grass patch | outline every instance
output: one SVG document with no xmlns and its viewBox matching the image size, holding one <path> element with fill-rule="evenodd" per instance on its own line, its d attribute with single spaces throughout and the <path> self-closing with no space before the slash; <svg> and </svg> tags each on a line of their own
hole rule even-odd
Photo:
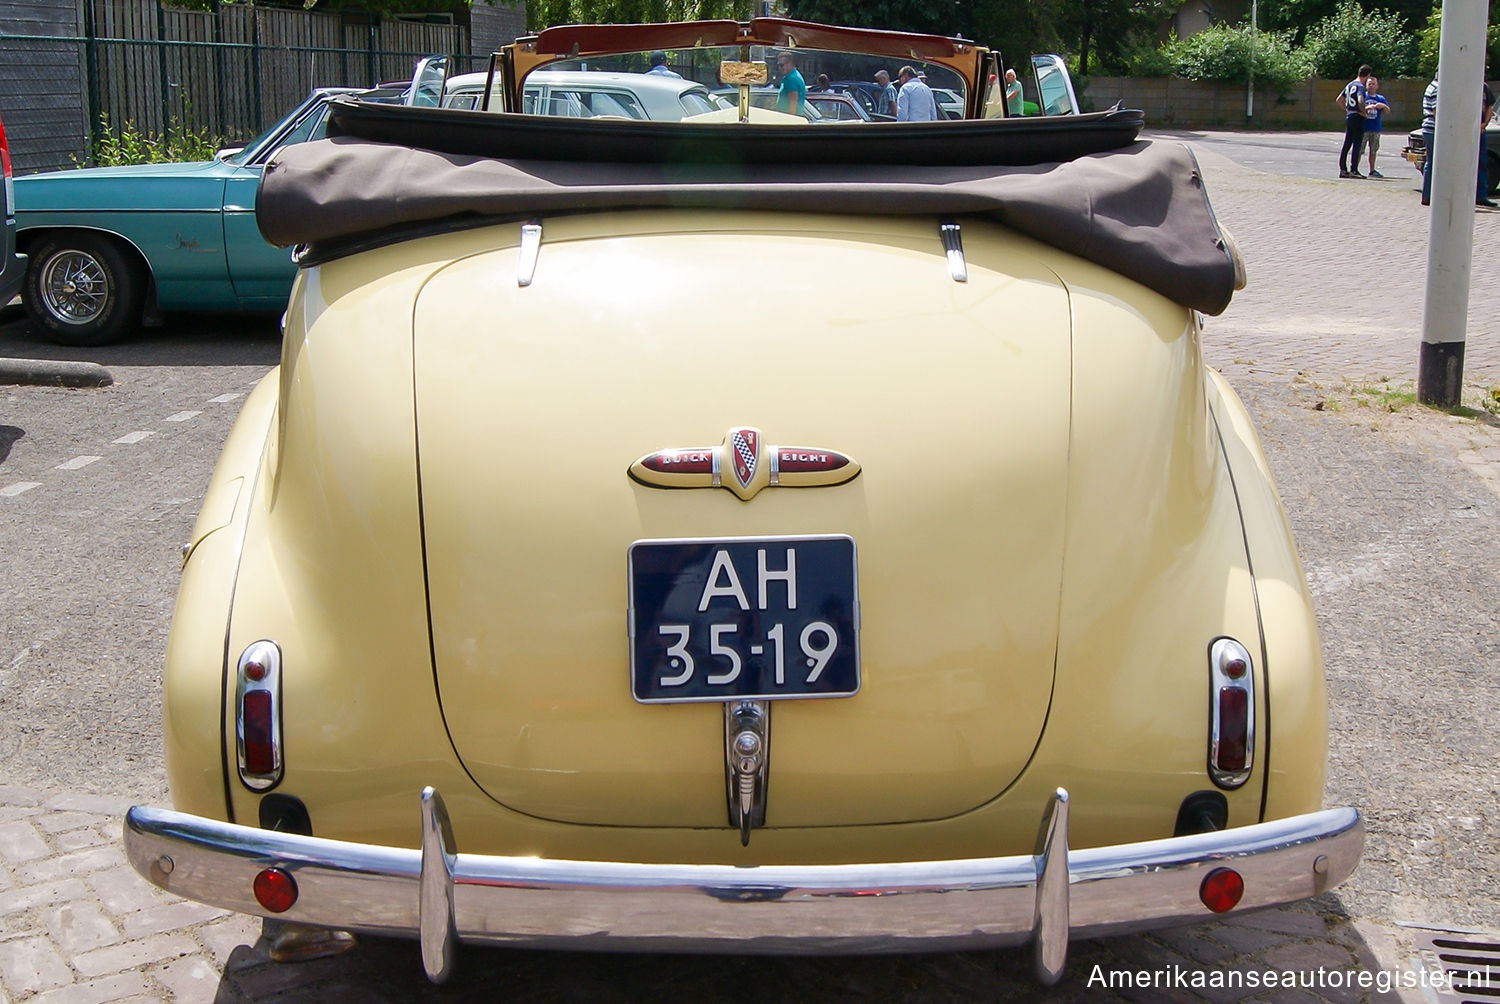
<svg viewBox="0 0 1500 1004">
<path fill-rule="evenodd" d="M 1421 408 L 1491 425 L 1500 424 L 1500 387 L 1466 387 L 1459 405 L 1448 407 L 1427 406 L 1418 401 L 1415 385 L 1409 381 L 1393 381 L 1388 378 L 1362 383 L 1346 381 L 1339 387 L 1326 391 L 1314 384 L 1323 394 L 1316 409 L 1338 412 L 1353 408 L 1367 409 L 1383 414 L 1394 414 L 1417 408 Z"/>
</svg>

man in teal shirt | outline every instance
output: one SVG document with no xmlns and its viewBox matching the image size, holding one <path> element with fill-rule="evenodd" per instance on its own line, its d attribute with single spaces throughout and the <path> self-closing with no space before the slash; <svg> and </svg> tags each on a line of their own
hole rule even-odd
<svg viewBox="0 0 1500 1004">
<path fill-rule="evenodd" d="M 777 111 L 802 115 L 806 101 L 807 89 L 804 79 L 795 66 L 791 52 L 782 52 L 777 55 L 777 65 L 781 78 L 777 102 Z"/>
</svg>

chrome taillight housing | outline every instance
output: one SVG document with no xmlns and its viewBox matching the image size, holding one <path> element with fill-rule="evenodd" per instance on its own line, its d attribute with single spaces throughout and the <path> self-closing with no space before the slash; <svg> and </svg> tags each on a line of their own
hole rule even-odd
<svg viewBox="0 0 1500 1004">
<path fill-rule="evenodd" d="M 1253 662 L 1245 647 L 1232 638 L 1219 638 L 1212 643 L 1209 654 L 1211 684 L 1210 689 L 1210 725 L 1208 767 L 1211 780 L 1220 788 L 1233 789 L 1243 785 L 1251 775 L 1255 737 L 1255 696 Z"/>
<path fill-rule="evenodd" d="M 261 640 L 248 646 L 239 658 L 235 699 L 236 742 L 239 777 L 246 787 L 257 792 L 267 791 L 280 782 L 283 772 L 280 686 L 281 656 L 279 648 L 273 641 Z"/>
</svg>

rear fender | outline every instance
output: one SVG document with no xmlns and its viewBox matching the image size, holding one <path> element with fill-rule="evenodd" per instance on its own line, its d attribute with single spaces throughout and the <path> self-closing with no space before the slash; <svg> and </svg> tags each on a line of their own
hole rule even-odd
<svg viewBox="0 0 1500 1004">
<path fill-rule="evenodd" d="M 1244 406 L 1220 374 L 1210 371 L 1207 387 L 1226 457 L 1234 475 L 1262 625 L 1262 660 L 1267 690 L 1266 732 L 1274 737 L 1266 763 L 1265 820 L 1319 809 L 1322 803 L 1327 757 L 1327 710 L 1323 667 L 1312 603 L 1286 514 L 1252 424 Z"/>
<path fill-rule="evenodd" d="M 276 410 L 277 375 L 274 370 L 254 388 L 233 427 L 205 495 L 190 541 L 184 547 L 184 566 L 166 651 L 163 723 L 167 772 L 174 804 L 182 810 L 221 819 L 226 818 L 227 765 L 223 753 L 227 626 L 246 528 L 249 503 Z"/>
</svg>

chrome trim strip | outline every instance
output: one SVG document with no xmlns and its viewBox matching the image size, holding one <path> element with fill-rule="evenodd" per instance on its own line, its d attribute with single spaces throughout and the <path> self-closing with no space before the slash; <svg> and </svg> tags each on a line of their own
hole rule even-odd
<svg viewBox="0 0 1500 1004">
<path fill-rule="evenodd" d="M 421 792 L 421 852 L 419 916 L 419 938 L 424 970 L 430 981 L 436 984 L 444 983 L 454 970 L 458 943 L 454 906 L 454 871 L 457 857 L 455 840 L 443 800 L 434 787 L 428 786 Z"/>
<path fill-rule="evenodd" d="M 960 226 L 954 222 L 945 222 L 940 224 L 940 235 L 948 263 L 951 278 L 957 282 L 967 282 L 966 260 L 963 253 Z"/>
<path fill-rule="evenodd" d="M 526 287 L 532 283 L 536 268 L 542 235 L 542 226 L 536 222 L 521 225 L 517 267 L 517 286 Z"/>
<path fill-rule="evenodd" d="M 1215 867 L 1231 866 L 1245 878 L 1245 894 L 1235 912 L 1307 899 L 1345 880 L 1359 861 L 1365 829 L 1355 808 L 1338 808 L 1210 833 L 1068 852 L 1066 884 L 1033 854 L 977 859 L 812 866 L 752 866 L 625 863 L 456 854 L 452 863 L 454 924 L 460 941 L 588 949 L 798 954 L 946 950 L 1026 944 L 1038 926 L 1038 885 L 1049 902 L 1067 890 L 1067 939 L 1104 936 L 1214 918 L 1197 896 L 1202 877 Z M 266 916 L 251 892 L 255 873 L 271 864 L 293 872 L 300 890 L 298 902 L 279 919 L 390 936 L 420 937 L 421 850 L 352 843 L 256 829 L 138 805 L 125 816 L 124 839 L 127 856 L 138 873 L 171 894 L 243 913 Z M 1055 905 L 1041 911 L 1045 955 L 1063 931 Z M 170 872 L 154 866 L 166 855 L 175 863 Z M 1059 836 L 1064 822 L 1053 805 Z"/>
<path fill-rule="evenodd" d="M 1046 986 L 1055 985 L 1061 977 L 1066 961 L 1070 925 L 1068 824 L 1069 812 L 1069 794 L 1064 788 L 1058 788 L 1054 794 L 1042 829 L 1036 869 L 1037 873 L 1036 902 L 1032 935 L 1034 944 L 1034 967 L 1039 981 Z"/>
</svg>

